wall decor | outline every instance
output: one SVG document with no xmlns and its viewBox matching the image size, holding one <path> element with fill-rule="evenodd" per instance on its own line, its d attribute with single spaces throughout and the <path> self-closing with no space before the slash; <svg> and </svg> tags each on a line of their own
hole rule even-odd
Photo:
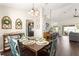
<svg viewBox="0 0 79 59">
<path fill-rule="evenodd" d="M 12 27 L 12 22 L 10 17 L 6 16 L 5 15 L 2 19 L 2 29 L 11 29 Z"/>
<path fill-rule="evenodd" d="M 15 28 L 18 29 L 22 29 L 22 21 L 18 18 L 17 20 L 16 18 L 15 24 Z"/>
<path fill-rule="evenodd" d="M 49 23 L 44 24 L 46 25 L 45 29 L 47 30 L 49 27 Z"/>
</svg>

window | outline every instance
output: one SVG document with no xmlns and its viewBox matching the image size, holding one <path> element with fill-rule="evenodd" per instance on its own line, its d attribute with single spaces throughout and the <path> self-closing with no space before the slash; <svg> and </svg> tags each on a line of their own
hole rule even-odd
<svg viewBox="0 0 79 59">
<path fill-rule="evenodd" d="M 76 32 L 76 28 L 75 25 L 66 25 L 68 26 L 63 26 L 63 34 L 66 35 L 67 35 L 71 32 Z"/>
</svg>

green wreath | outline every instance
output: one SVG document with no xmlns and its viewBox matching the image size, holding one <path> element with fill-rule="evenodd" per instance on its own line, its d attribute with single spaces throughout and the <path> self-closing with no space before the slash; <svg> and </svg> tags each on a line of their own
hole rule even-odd
<svg viewBox="0 0 79 59">
<path fill-rule="evenodd" d="M 19 21 L 18 23 L 17 21 L 17 25 L 20 26 L 23 24 Z"/>
<path fill-rule="evenodd" d="M 12 22 L 11 21 L 7 19 L 5 19 L 5 21 L 4 19 L 2 23 L 8 25 Z"/>
<path fill-rule="evenodd" d="M 2 24 L 6 24 L 7 25 L 11 24 L 11 21 L 9 17 L 8 16 L 4 16 L 2 20 Z M 7 19 L 6 20 L 6 18 L 7 18 Z"/>
</svg>

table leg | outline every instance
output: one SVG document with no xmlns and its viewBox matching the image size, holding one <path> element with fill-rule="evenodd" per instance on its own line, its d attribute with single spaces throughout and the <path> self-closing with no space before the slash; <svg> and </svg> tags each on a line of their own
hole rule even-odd
<svg viewBox="0 0 79 59">
<path fill-rule="evenodd" d="M 38 52 L 35 52 L 35 56 L 38 56 Z"/>
</svg>

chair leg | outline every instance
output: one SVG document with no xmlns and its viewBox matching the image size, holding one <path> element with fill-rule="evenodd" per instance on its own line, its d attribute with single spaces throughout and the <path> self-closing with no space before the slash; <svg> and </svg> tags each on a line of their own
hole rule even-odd
<svg viewBox="0 0 79 59">
<path fill-rule="evenodd" d="M 50 54 L 50 56 L 55 56 L 56 54 L 56 50 L 53 50 Z"/>
<path fill-rule="evenodd" d="M 53 56 L 57 55 L 56 54 L 56 49 L 55 51 Z"/>
</svg>

